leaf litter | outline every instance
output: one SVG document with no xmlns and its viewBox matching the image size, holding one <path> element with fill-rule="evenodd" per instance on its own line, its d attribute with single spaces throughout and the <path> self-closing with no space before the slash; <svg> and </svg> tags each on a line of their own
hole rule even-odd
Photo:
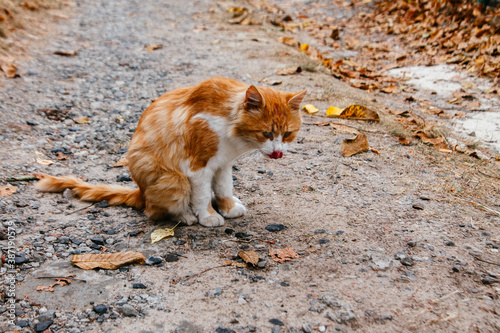
<svg viewBox="0 0 500 333">
<path fill-rule="evenodd" d="M 111 269 L 109 270 L 117 269 L 122 266 L 127 264 L 134 263 L 145 264 L 146 259 L 142 253 L 138 252 L 127 251 L 127 252 L 110 253 L 94 254 L 89 254 L 73 255 L 71 262 L 73 262 L 75 266 L 86 270 L 90 270 L 96 268 Z"/>
<path fill-rule="evenodd" d="M 276 262 L 281 263 L 294 259 L 299 259 L 300 257 L 292 247 L 285 247 L 287 248 L 279 249 L 269 249 L 269 254 L 272 260 Z"/>
</svg>

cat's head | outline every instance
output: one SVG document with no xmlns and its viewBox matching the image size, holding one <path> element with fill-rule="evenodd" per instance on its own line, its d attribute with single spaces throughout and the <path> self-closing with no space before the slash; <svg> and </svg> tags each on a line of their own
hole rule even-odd
<svg viewBox="0 0 500 333">
<path fill-rule="evenodd" d="M 289 143 L 294 140 L 301 126 L 300 104 L 306 94 L 306 90 L 296 93 L 292 93 L 277 91 L 270 88 L 262 87 L 258 88 L 252 85 L 246 91 L 244 100 L 238 121 L 235 125 L 235 134 L 243 138 L 247 141 L 251 143 L 265 155 L 270 158 L 277 159 L 283 157 L 283 153 L 287 150 Z"/>
</svg>

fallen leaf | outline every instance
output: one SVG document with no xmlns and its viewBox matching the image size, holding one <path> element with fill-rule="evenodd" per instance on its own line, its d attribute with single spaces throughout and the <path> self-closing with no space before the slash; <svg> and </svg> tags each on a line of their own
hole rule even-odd
<svg viewBox="0 0 500 333">
<path fill-rule="evenodd" d="M 1 187 L 0 190 L 0 196 L 4 197 L 5 196 L 9 196 L 16 192 L 17 190 L 17 186 L 9 186 L 5 187 Z"/>
<path fill-rule="evenodd" d="M 56 163 L 50 160 L 48 160 L 37 158 L 36 157 L 36 162 L 42 165 L 46 165 L 48 166 L 53 164 Z"/>
<path fill-rule="evenodd" d="M 350 133 L 355 135 L 359 134 L 359 131 L 355 128 L 347 125 L 335 123 L 330 122 L 329 125 L 339 132 Z"/>
<path fill-rule="evenodd" d="M 341 114 L 337 116 L 335 115 L 329 116 L 332 117 L 343 118 L 357 120 L 363 120 L 380 121 L 379 115 L 374 111 L 364 106 L 358 105 L 352 105 L 342 110 Z"/>
<path fill-rule="evenodd" d="M 74 56 L 78 53 L 79 50 L 75 50 L 71 51 L 55 51 L 54 54 L 56 55 L 69 57 Z"/>
<path fill-rule="evenodd" d="M 56 280 L 57 281 L 49 286 L 37 286 L 36 290 L 39 291 L 46 291 L 53 292 L 56 285 L 64 286 L 70 284 L 71 284 L 71 280 L 69 278 L 62 277 L 58 278 L 55 278 Z M 71 277 L 74 277 L 74 275 L 71 275 Z"/>
<path fill-rule="evenodd" d="M 346 157 L 348 157 L 359 153 L 368 151 L 369 149 L 369 145 L 365 134 L 361 133 L 360 133 L 353 139 L 347 139 L 343 141 L 341 145 L 342 155 Z"/>
<path fill-rule="evenodd" d="M 338 116 L 342 113 L 343 109 L 334 106 L 330 106 L 326 111 L 326 115 L 329 116 Z"/>
<path fill-rule="evenodd" d="M 173 237 L 174 235 L 174 230 L 180 222 L 179 222 L 172 228 L 166 228 L 154 230 L 151 234 L 151 244 L 153 244 L 162 240 L 169 237 Z"/>
<path fill-rule="evenodd" d="M 85 124 L 89 123 L 89 117 L 87 116 L 79 116 L 79 117 L 73 120 L 76 123 L 81 124 Z"/>
<path fill-rule="evenodd" d="M 247 265 L 246 263 L 242 263 L 234 261 L 228 259 L 223 262 L 223 266 L 232 266 L 242 268 L 247 267 Z"/>
<path fill-rule="evenodd" d="M 391 94 L 397 91 L 397 89 L 391 82 L 390 86 L 380 89 L 380 91 L 385 92 L 383 93 Z"/>
<path fill-rule="evenodd" d="M 410 143 L 409 139 L 405 137 L 397 137 L 400 144 L 405 145 L 409 145 Z"/>
<path fill-rule="evenodd" d="M 298 46 L 298 42 L 292 37 L 286 37 L 286 36 L 278 39 L 280 42 L 290 46 L 294 46 L 294 47 Z"/>
<path fill-rule="evenodd" d="M 309 48 L 309 44 L 305 43 L 303 44 L 301 44 L 299 48 L 299 51 L 307 51 Z"/>
<path fill-rule="evenodd" d="M 73 255 L 71 261 L 77 266 L 83 269 L 88 270 L 96 268 L 111 269 L 116 269 L 126 264 L 137 262 L 141 264 L 145 263 L 146 259 L 142 253 L 129 251 L 127 252 L 110 253 L 96 254 L 91 254 Z"/>
<path fill-rule="evenodd" d="M 269 249 L 269 254 L 273 261 L 280 263 L 282 263 L 286 261 L 294 259 L 299 259 L 300 257 L 299 256 L 293 248 L 289 247 L 282 249 Z"/>
<path fill-rule="evenodd" d="M 119 161 L 118 161 L 111 167 L 121 167 L 126 166 L 130 163 L 129 162 L 127 158 L 127 157 L 124 156 L 120 158 Z"/>
<path fill-rule="evenodd" d="M 160 49 L 164 46 L 161 44 L 152 44 L 148 46 L 145 46 L 146 50 L 151 52 L 152 51 L 159 49 Z"/>
<path fill-rule="evenodd" d="M 310 114 L 314 114 L 318 112 L 320 110 L 318 109 L 313 105 L 311 104 L 305 104 L 307 105 L 303 105 L 303 109 L 308 113 Z"/>
<path fill-rule="evenodd" d="M 0 68 L 4 73 L 7 78 L 13 78 L 20 77 L 20 76 L 17 72 L 17 66 L 11 63 L 0 63 Z"/>
<path fill-rule="evenodd" d="M 258 264 L 260 258 L 256 252 L 252 250 L 248 250 L 244 251 L 240 251 L 238 254 L 239 257 L 243 259 L 246 263 L 249 263 L 255 266 Z"/>
<path fill-rule="evenodd" d="M 302 72 L 302 68 L 299 66 L 293 66 L 295 67 L 290 67 L 284 68 L 280 70 L 277 71 L 277 74 L 280 75 L 291 75 Z"/>
<path fill-rule="evenodd" d="M 53 286 L 52 285 L 50 286 L 37 286 L 36 290 L 39 291 L 48 291 L 53 292 L 54 290 Z"/>
<path fill-rule="evenodd" d="M 59 152 L 56 153 L 56 156 L 57 160 L 67 160 L 68 157 L 65 155 L 64 154 L 64 153 L 59 151 Z"/>
</svg>

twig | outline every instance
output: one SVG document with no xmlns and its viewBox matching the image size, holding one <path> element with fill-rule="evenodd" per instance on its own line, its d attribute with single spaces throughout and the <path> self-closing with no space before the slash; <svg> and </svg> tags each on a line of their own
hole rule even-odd
<svg viewBox="0 0 500 333">
<path fill-rule="evenodd" d="M 75 210 L 66 214 L 66 215 L 70 215 L 77 212 L 84 210 L 91 207 L 95 205 L 95 203 L 93 203 L 89 205 L 80 209 Z"/>
<path fill-rule="evenodd" d="M 456 290 L 452 292 L 441 297 L 434 300 L 429 301 L 430 304 L 435 304 L 448 298 L 460 292 L 458 291 L 460 290 Z"/>
<path fill-rule="evenodd" d="M 485 259 L 481 258 L 481 257 L 471 253 L 469 253 L 469 254 L 474 257 L 473 258 L 479 261 L 480 261 L 494 265 L 499 266 L 500 266 L 500 263 L 495 262 Z"/>
<path fill-rule="evenodd" d="M 26 181 L 37 180 L 39 179 L 32 175 L 28 175 L 26 176 L 12 177 L 6 178 L 7 183 L 8 182 L 19 181 Z"/>
<path fill-rule="evenodd" d="M 473 201 L 463 199 L 456 196 L 453 197 L 455 198 L 462 201 L 473 204 L 474 205 L 478 206 L 484 209 L 494 213 L 500 216 L 500 212 L 492 209 L 481 204 L 477 203 Z"/>
<path fill-rule="evenodd" d="M 175 284 L 186 281 L 194 277 L 198 276 L 207 272 L 214 269 L 219 268 L 226 267 L 230 267 L 232 266 L 225 265 L 221 265 L 219 266 L 215 266 L 204 270 L 198 273 L 182 278 L 173 281 L 174 285 Z"/>
</svg>

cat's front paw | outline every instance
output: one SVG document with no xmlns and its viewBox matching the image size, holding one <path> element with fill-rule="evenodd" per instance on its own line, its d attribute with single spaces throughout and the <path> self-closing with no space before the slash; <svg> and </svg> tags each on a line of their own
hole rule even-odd
<svg viewBox="0 0 500 333">
<path fill-rule="evenodd" d="M 240 202 L 234 202 L 234 205 L 227 213 L 223 211 L 221 211 L 221 214 L 226 218 L 235 218 L 243 216 L 246 212 L 246 207 Z"/>
<path fill-rule="evenodd" d="M 215 227 L 222 226 L 224 223 L 224 218 L 220 215 L 216 213 L 214 213 L 202 219 L 200 219 L 199 223 L 204 226 L 207 227 Z"/>
<path fill-rule="evenodd" d="M 192 225 L 198 222 L 198 218 L 190 211 L 188 211 L 179 216 L 178 219 L 179 221 L 186 224 L 187 225 Z"/>
</svg>

